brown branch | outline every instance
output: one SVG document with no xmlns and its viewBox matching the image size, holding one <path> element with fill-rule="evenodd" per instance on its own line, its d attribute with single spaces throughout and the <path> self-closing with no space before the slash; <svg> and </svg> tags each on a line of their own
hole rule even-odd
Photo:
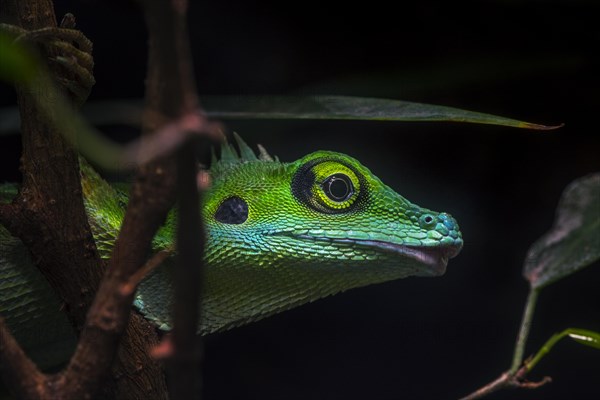
<svg viewBox="0 0 600 400">
<path fill-rule="evenodd" d="M 173 353 L 170 362 L 170 392 L 172 400 L 200 398 L 201 388 L 201 369 L 202 346 L 201 337 L 196 333 L 200 316 L 200 304 L 199 299 L 202 280 L 202 259 L 204 248 L 205 236 L 200 217 L 201 198 L 197 187 L 196 168 L 197 163 L 191 149 L 183 148 L 179 153 L 179 188 L 178 229 L 177 234 L 178 262 L 174 279 L 175 290 L 172 339 L 173 347 Z"/>
<path fill-rule="evenodd" d="M 481 398 L 501 389 L 505 388 L 509 386 L 509 381 L 511 377 L 508 373 L 504 373 L 495 380 L 489 383 L 472 393 L 460 399 L 461 400 L 473 400 Z"/>
<path fill-rule="evenodd" d="M 201 271 L 204 237 L 202 223 L 200 217 L 200 198 L 198 192 L 196 172 L 197 165 L 191 145 L 195 143 L 191 139 L 187 145 L 183 144 L 178 153 L 178 174 L 179 204 L 177 244 L 179 262 L 175 271 L 174 328 L 169 342 L 172 356 L 169 360 L 170 392 L 172 399 L 185 399 L 200 398 L 201 364 L 201 337 L 196 334 L 200 309 L 199 302 L 199 295 L 201 284 Z M 156 89 L 162 90 L 159 104 L 155 104 L 156 108 L 172 118 L 198 110 L 198 101 L 195 86 L 186 24 L 187 0 L 142 0 L 142 5 L 150 34 L 149 80 L 162 73 L 162 78 L 170 80 Z M 196 117 L 204 118 L 204 113 L 200 113 Z M 165 93 L 165 88 L 171 92 Z"/>
<path fill-rule="evenodd" d="M 0 210 L 10 231 L 18 235 L 29 248 L 39 268 L 67 306 L 67 312 L 75 327 L 83 329 L 76 351 L 65 370 L 55 375 L 29 374 L 36 379 L 15 380 L 20 383 L 18 391 L 32 398 L 91 398 L 98 392 L 109 373 L 120 338 L 127 326 L 126 340 L 119 353 L 118 374 L 133 375 L 124 380 L 118 380 L 116 397 L 164 397 L 164 380 L 157 364 L 150 359 L 147 350 L 156 344 L 156 336 L 151 327 L 136 315 L 128 322 L 134 291 L 121 289 L 140 279 L 138 269 L 145 262 L 154 234 L 162 224 L 175 199 L 177 169 L 174 157 L 164 157 L 140 168 L 133 186 L 127 211 L 107 269 L 86 318 L 86 312 L 103 270 L 90 232 L 82 202 L 77 156 L 37 108 L 45 99 L 32 97 L 52 90 L 17 88 L 23 124 L 23 186 L 13 204 Z M 150 36 L 146 116 L 144 130 L 146 134 L 197 108 L 198 101 L 195 92 L 185 25 L 185 1 L 175 1 L 171 4 L 166 1 L 145 1 L 144 8 Z M 186 307 L 197 302 L 202 251 L 193 240 L 202 241 L 196 186 L 196 171 L 193 153 L 187 149 L 180 151 L 181 170 L 190 170 L 182 175 L 181 186 L 190 197 L 181 198 L 185 215 L 193 216 L 181 224 L 193 234 L 188 237 L 182 229 L 177 237 L 189 239 L 183 246 L 182 266 L 187 266 L 194 276 L 178 280 L 195 283 L 182 292 Z M 177 343 L 172 362 L 174 371 L 185 371 L 186 383 L 178 393 L 183 398 L 198 397 L 199 357 L 189 357 L 190 349 L 199 349 L 199 338 L 195 335 L 198 313 L 193 311 L 191 319 L 185 316 L 176 319 Z M 26 30 L 57 27 L 50 0 L 32 0 L 28 1 L 0 0 L 8 5 Z M 10 334 L 2 330 L 5 368 L 13 371 L 11 376 L 24 376 L 36 368 L 24 355 Z M 60 71 L 53 71 L 60 81 Z"/>
<path fill-rule="evenodd" d="M 145 260 L 152 238 L 174 201 L 175 175 L 174 160 L 161 160 L 142 168 L 134 185 L 129 209 L 106 276 L 99 290 L 86 323 L 85 318 L 104 269 L 96 251 L 82 203 L 77 156 L 35 105 L 45 102 L 44 94 L 48 92 L 40 84 L 34 91 L 18 86 L 17 91 L 22 120 L 23 155 L 22 159 L 23 185 L 12 206 L 2 206 L 3 223 L 10 231 L 20 237 L 30 250 L 39 268 L 66 305 L 66 311 L 75 327 L 83 330 L 76 352 L 66 370 L 54 375 L 42 375 L 44 384 L 35 384 L 30 380 L 21 380 L 19 393 L 28 393 L 27 398 L 90 398 L 100 388 L 109 372 L 120 336 L 127 325 L 133 294 L 123 296 L 118 290 Z M 164 376 L 160 367 L 146 352 L 158 343 L 154 329 L 142 319 L 134 316 L 127 328 L 127 334 L 119 352 L 120 363 L 116 366 L 117 380 L 117 397 L 158 398 L 166 396 Z M 23 27 L 30 30 L 57 26 L 50 0 L 24 1 L 2 0 L 2 10 L 8 10 Z M 25 376 L 31 368 L 21 357 L 8 357 L 3 365 L 10 373 Z M 11 354 L 19 347 L 5 335 Z M 52 71 L 60 79 L 63 69 Z M 157 89 L 148 91 L 157 96 L 162 95 Z"/>
<path fill-rule="evenodd" d="M 527 381 L 525 377 L 527 370 L 526 366 L 524 366 L 514 375 L 507 371 L 501 375 L 495 380 L 489 383 L 472 393 L 460 399 L 461 400 L 473 400 L 482 398 L 502 389 L 512 388 L 535 389 L 551 382 L 551 377 L 545 377 L 541 380 L 537 382 Z"/>
<path fill-rule="evenodd" d="M 23 151 L 21 166 L 23 177 L 22 187 L 12 206 L 12 215 L 2 223 L 12 234 L 19 237 L 29 249 L 38 267 L 67 306 L 68 316 L 78 331 L 83 326 L 87 310 L 93 298 L 93 294 L 101 278 L 103 269 L 90 232 L 82 200 L 77 156 L 57 131 L 47 120 L 36 105 L 40 102 L 49 101 L 50 95 L 42 81 L 33 90 L 23 86 L 15 87 L 22 119 L 22 135 Z M 27 31 L 45 28 L 57 28 L 51 0 L 32 0 L 28 1 L 0 0 L 0 7 Z M 54 76 L 69 78 L 68 73 L 63 69 L 52 70 Z M 52 57 L 58 54 L 47 54 Z"/>
<path fill-rule="evenodd" d="M 73 382 L 67 393 L 67 398 L 81 398 L 83 394 L 96 392 L 109 371 L 120 336 L 125 329 L 133 300 L 133 293 L 124 295 L 119 289 L 128 283 L 140 266 L 144 264 L 155 233 L 164 222 L 167 213 L 173 205 L 175 198 L 175 164 L 173 159 L 164 159 L 140 168 L 132 189 L 127 211 L 109 263 L 108 269 L 89 312 L 88 318 L 80 339 L 77 350 L 65 372 L 66 381 Z"/>
</svg>

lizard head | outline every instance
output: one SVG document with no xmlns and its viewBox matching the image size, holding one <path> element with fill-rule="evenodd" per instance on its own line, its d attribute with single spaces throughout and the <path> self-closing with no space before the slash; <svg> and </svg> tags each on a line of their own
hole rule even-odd
<svg viewBox="0 0 600 400">
<path fill-rule="evenodd" d="M 205 221 L 211 234 L 225 235 L 236 242 L 246 258 L 252 259 L 252 264 L 266 265 L 292 263 L 306 264 L 307 268 L 329 266 L 335 269 L 363 269 L 401 276 L 436 276 L 444 273 L 449 259 L 457 255 L 462 246 L 462 238 L 457 223 L 449 214 L 435 212 L 413 204 L 386 185 L 355 159 L 344 154 L 319 150 L 289 164 L 259 161 L 236 164 L 227 171 L 227 179 L 217 179 L 205 209 Z"/>
<path fill-rule="evenodd" d="M 387 186 L 354 158 L 336 152 L 318 151 L 291 163 L 282 163 L 268 155 L 262 148 L 259 157 L 237 136 L 240 152 L 239 157 L 231 145 L 223 145 L 220 161 L 214 157 L 211 167 L 212 187 L 207 191 L 202 214 L 207 233 L 205 252 L 205 277 L 202 295 L 202 318 L 200 333 L 210 333 L 245 324 L 314 300 L 353 288 L 410 276 L 437 276 L 444 273 L 449 259 L 457 255 L 463 244 L 457 222 L 448 214 L 435 212 L 415 205 Z M 137 305 L 146 316 L 168 329 L 166 311 L 170 288 L 164 285 L 170 280 L 159 272 L 145 281 L 138 292 Z"/>
</svg>

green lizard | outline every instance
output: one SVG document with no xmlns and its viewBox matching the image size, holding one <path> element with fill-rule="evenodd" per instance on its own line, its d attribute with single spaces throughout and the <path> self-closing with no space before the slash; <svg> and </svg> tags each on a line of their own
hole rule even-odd
<svg viewBox="0 0 600 400">
<path fill-rule="evenodd" d="M 353 288 L 410 276 L 439 276 L 445 272 L 448 259 L 457 255 L 463 243 L 457 223 L 449 214 L 430 211 L 411 203 L 383 183 L 355 159 L 341 153 L 317 151 L 291 163 L 283 163 L 272 159 L 261 146 L 259 157 L 236 135 L 240 155 L 229 143 L 222 146 L 220 160 L 213 159 L 210 171 L 212 185 L 206 194 L 202 215 L 207 231 L 205 282 L 202 294 L 202 319 L 198 332 L 205 334 L 230 329 L 309 302 Z M 25 247 L 0 226 L 0 312 L 25 348 L 43 348 L 51 363 L 73 342 L 73 335 L 52 291 L 29 260 Z M 82 160 L 81 171 L 85 205 L 96 242 L 102 257 L 109 256 L 124 216 L 127 195 L 101 178 L 86 162 Z M 168 330 L 171 293 L 170 259 L 140 284 L 134 305 L 146 317 L 162 329 Z M 173 248 L 175 217 L 173 210 L 152 243 L 155 251 Z M 0 200 L 8 201 L 17 193 L 14 185 L 0 186 Z"/>
</svg>

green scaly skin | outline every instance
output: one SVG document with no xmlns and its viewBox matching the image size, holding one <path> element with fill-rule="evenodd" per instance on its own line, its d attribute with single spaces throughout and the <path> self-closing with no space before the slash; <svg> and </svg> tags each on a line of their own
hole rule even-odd
<svg viewBox="0 0 600 400">
<path fill-rule="evenodd" d="M 262 149 L 259 157 L 236 135 L 241 156 L 228 144 L 222 145 L 220 161 L 214 160 L 210 171 L 212 185 L 206 194 L 202 216 L 207 230 L 205 283 L 202 294 L 202 320 L 198 332 L 205 334 L 230 329 L 306 303 L 353 288 L 410 276 L 438 276 L 444 273 L 448 260 L 458 254 L 462 246 L 462 238 L 457 223 L 450 215 L 425 209 L 411 203 L 383 183 L 355 159 L 341 153 L 318 151 L 291 163 L 283 163 L 272 159 Z M 39 322 L 45 334 L 44 343 L 56 342 L 68 327 L 56 301 L 52 302 L 51 289 L 38 277 L 31 263 L 4 256 L 4 250 L 0 258 L 0 312 L 15 330 L 43 316 Z M 98 248 L 104 258 L 109 256 L 125 212 L 127 194 L 102 180 L 88 164 L 82 161 L 82 182 L 86 207 Z M 170 259 L 141 284 L 134 305 L 146 317 L 162 329 L 169 329 L 169 311 L 171 307 Z M 173 248 L 175 216 L 173 210 L 152 244 L 155 251 Z M 23 256 L 23 246 L 0 227 L 0 245 Z M 18 275 L 19 284 L 15 290 L 7 284 L 9 275 Z M 14 194 L 14 188 L 4 186 L 4 202 Z M 54 328 L 55 332 L 47 332 L 48 320 L 55 318 Z M 22 302 L 8 302 L 11 296 Z"/>
</svg>

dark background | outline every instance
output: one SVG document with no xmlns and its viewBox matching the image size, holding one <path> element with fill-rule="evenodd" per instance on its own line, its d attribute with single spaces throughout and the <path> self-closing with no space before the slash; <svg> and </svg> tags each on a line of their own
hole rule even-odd
<svg viewBox="0 0 600 400">
<path fill-rule="evenodd" d="M 571 180 L 600 169 L 598 52 L 600 36 L 597 19 L 600 12 L 598 1 L 505 1 L 327 2 L 236 1 L 191 2 L 190 27 L 200 94 L 344 94 L 401 99 L 454 106 L 546 124 L 566 123 L 563 129 L 546 133 L 497 127 L 438 123 L 227 121 L 228 129 L 240 132 L 249 144 L 259 143 L 288 162 L 317 149 L 335 150 L 354 156 L 403 196 L 422 206 L 451 213 L 460 222 L 466 244 L 460 256 L 450 262 L 446 276 L 434 279 L 412 278 L 364 288 L 313 303 L 248 326 L 206 338 L 205 387 L 206 399 L 450 399 L 464 395 L 493 379 L 509 366 L 528 287 L 520 272 L 529 244 L 550 228 L 559 194 Z M 94 43 L 96 85 L 89 100 L 142 97 L 146 51 L 144 26 L 135 6 L 127 2 L 59 1 L 58 15 L 71 10 L 78 19 L 78 25 Z M 542 291 L 526 353 L 531 355 L 552 334 L 572 326 L 600 331 L 600 267 L 598 263 Z M 550 374 L 555 382 L 535 391 L 504 391 L 489 399 L 600 399 L 600 352 L 565 340 L 534 369 L 532 380 Z M 1 180 L 18 180 L 19 137 L 0 136 Z M 14 102 L 11 89 L 2 85 L 2 106 Z"/>
</svg>

